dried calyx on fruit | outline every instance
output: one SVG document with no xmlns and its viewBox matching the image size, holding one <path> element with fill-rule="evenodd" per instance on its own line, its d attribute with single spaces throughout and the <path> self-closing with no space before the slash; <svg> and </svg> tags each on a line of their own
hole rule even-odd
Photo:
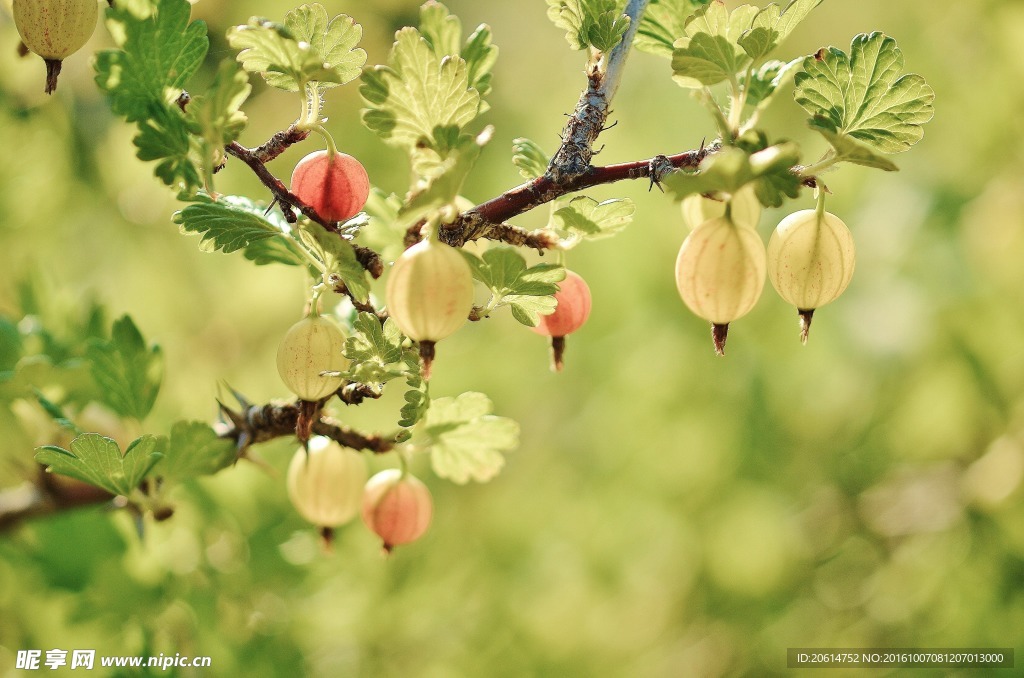
<svg viewBox="0 0 1024 678">
<path fill-rule="evenodd" d="M 376 474 L 366 483 L 362 503 L 362 517 L 367 526 L 382 538 L 385 551 L 390 552 L 395 546 L 413 542 L 425 533 L 431 521 L 433 509 L 432 499 L 429 490 L 418 478 L 399 469 L 387 469 Z"/>
<path fill-rule="evenodd" d="M 302 400 L 315 401 L 328 397 L 340 387 L 343 381 L 341 377 L 323 372 L 340 372 L 348 369 L 349 361 L 344 356 L 345 334 L 333 321 L 318 315 L 310 315 L 296 323 L 288 330 L 278 349 L 277 364 L 280 376 L 285 385 Z"/>
<path fill-rule="evenodd" d="M 745 315 L 754 307 L 763 289 L 766 272 L 766 256 L 764 243 L 753 228 L 737 224 L 727 215 L 704 222 L 690 233 L 680 248 L 675 271 L 677 288 L 685 304 L 698 316 L 712 323 L 712 335 L 716 352 L 723 356 L 729 323 Z"/>
<path fill-rule="evenodd" d="M 592 303 L 591 293 L 589 287 L 583 278 L 573 271 L 566 270 L 566 277 L 559 285 L 559 290 L 554 296 L 557 304 L 555 310 L 550 314 L 541 316 L 537 325 L 531 329 L 535 332 L 551 338 L 553 361 L 552 366 L 555 371 L 562 371 L 565 346 L 565 337 L 579 329 L 588 319 Z"/>
<path fill-rule="evenodd" d="M 782 220 L 770 238 L 767 253 L 768 275 L 773 285 L 783 299 L 797 307 L 800 319 L 802 342 L 806 342 L 814 310 L 834 300 L 841 295 L 851 281 L 855 265 L 855 248 L 851 232 L 840 218 L 824 210 L 823 205 L 817 210 L 804 210 L 793 213 Z"/>
<path fill-rule="evenodd" d="M 386 284 L 386 301 L 389 314 L 404 334 L 419 343 L 424 377 L 429 379 L 435 343 L 454 333 L 465 323 L 472 308 L 474 295 L 472 271 L 463 256 L 455 249 L 430 237 L 406 250 L 395 262 Z"/>
<path fill-rule="evenodd" d="M 682 214 L 685 222 L 691 230 L 708 220 L 725 216 L 727 201 L 732 219 L 736 224 L 756 228 L 760 220 L 762 208 L 752 185 L 748 184 L 739 190 L 726 201 L 712 199 L 700 194 L 692 194 L 686 197 L 681 203 Z"/>
<path fill-rule="evenodd" d="M 347 154 L 322 150 L 307 155 L 296 165 L 291 178 L 291 191 L 302 201 L 312 207 L 324 219 L 335 222 L 346 221 L 360 212 L 368 198 L 370 186 L 367 172 L 358 160 Z"/>
<path fill-rule="evenodd" d="M 318 436 L 310 439 L 307 450 L 301 447 L 294 454 L 287 472 L 287 487 L 289 499 L 299 514 L 305 519 L 321 528 L 325 541 L 330 541 L 331 529 L 351 521 L 360 510 L 363 488 L 368 476 L 365 460 L 361 454 L 325 437 Z"/>
<path fill-rule="evenodd" d="M 26 48 L 44 59 L 47 72 L 45 90 L 50 95 L 55 89 L 63 60 L 83 47 L 94 32 L 98 16 L 97 0 L 14 0 L 12 8 L 16 27 Z"/>
</svg>

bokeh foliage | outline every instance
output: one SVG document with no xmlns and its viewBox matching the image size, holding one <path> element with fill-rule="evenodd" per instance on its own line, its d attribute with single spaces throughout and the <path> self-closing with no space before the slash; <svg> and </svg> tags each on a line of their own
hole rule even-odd
<svg viewBox="0 0 1024 678">
<path fill-rule="evenodd" d="M 260 450 L 276 475 L 247 463 L 179 489 L 175 518 L 148 528 L 141 543 L 129 516 L 90 509 L 41 520 L 0 536 L 0 676 L 12 670 L 18 648 L 96 648 L 100 654 L 192 654 L 213 656 L 213 675 L 617 676 L 764 675 L 785 672 L 785 649 L 794 646 L 1012 646 L 1024 652 L 1024 349 L 1024 177 L 1021 148 L 1024 7 L 1012 0 L 930 2 L 927 16 L 883 0 L 827 1 L 790 38 L 791 55 L 849 44 L 852 33 L 882 30 L 898 39 L 910 71 L 924 74 L 937 92 L 935 121 L 895 174 L 846 167 L 831 179 L 830 210 L 844 217 L 858 243 L 858 269 L 846 296 L 817 312 L 809 346 L 799 346 L 795 314 L 769 290 L 751 315 L 733 325 L 726 359 L 714 357 L 704 323 L 687 314 L 672 285 L 672 261 L 685 233 L 676 203 L 638 183 L 605 188 L 602 197 L 629 196 L 637 204 L 637 220 L 622 235 L 573 250 L 567 264 L 588 279 L 596 299 L 590 323 L 569 342 L 566 373 L 550 375 L 544 342 L 505 316 L 467 327 L 443 345 L 431 393 L 487 392 L 499 412 L 523 423 L 521 444 L 497 479 L 486 485 L 455 486 L 423 472 L 436 498 L 437 516 L 428 537 L 383 561 L 375 540 L 357 525 L 341 532 L 333 556 L 321 555 L 314 533 L 288 507 L 282 475 L 293 446 L 283 441 Z M 44 98 L 40 63 L 16 59 L 14 27 L 0 11 L 0 309 L 17 307 L 19 282 L 31 275 L 46 280 L 44 300 L 58 317 L 99 298 L 116 318 L 126 312 L 163 347 L 167 376 L 150 421 L 212 418 L 219 379 L 259 401 L 286 395 L 274 368 L 275 344 L 303 309 L 302 281 L 292 270 L 253 266 L 239 256 L 203 253 L 171 223 L 173 198 L 134 157 L 131 129 L 111 116 L 83 53 L 67 60 L 56 97 Z M 480 201 L 520 181 L 507 152 L 514 137 L 531 137 L 549 152 L 582 84 L 581 58 L 545 18 L 546 4 L 449 1 L 467 28 L 490 22 L 499 53 L 487 118 L 497 133 L 463 192 Z M 619 162 L 690 149 L 715 132 L 697 105 L 673 83 L 664 59 L 632 54 L 599 162 Z M 402 152 L 382 146 L 361 124 L 355 84 L 328 91 L 329 126 L 342 149 L 362 159 L 376 185 L 402 191 L 408 170 Z M 209 83 L 220 59 L 230 55 L 224 30 L 256 13 L 280 18 L 291 5 L 280 0 L 202 0 L 193 11 L 211 25 L 211 55 L 198 77 Z M 370 64 L 384 62 L 395 29 L 416 20 L 416 2 L 332 5 L 361 22 Z M 254 79 L 243 143 L 255 145 L 294 119 L 294 102 Z M 0 487 L 17 486 L 41 434 L 0 411 Z M 782 96 L 766 121 L 801 144 L 807 157 L 824 151 L 820 136 L 791 122 L 804 116 Z M 396 393 L 345 414 L 353 425 L 387 430 L 402 402 Z M 267 197 L 243 167 L 231 165 L 217 180 L 221 190 Z M 271 164 L 284 177 L 313 141 Z M 761 220 L 764 235 L 784 213 L 774 209 Z M 110 44 L 100 30 L 88 49 Z M 788 208 L 811 206 L 806 194 Z"/>
</svg>

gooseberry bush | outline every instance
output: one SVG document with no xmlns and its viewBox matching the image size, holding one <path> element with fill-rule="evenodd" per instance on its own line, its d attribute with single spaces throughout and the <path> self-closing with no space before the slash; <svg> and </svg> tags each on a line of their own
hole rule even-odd
<svg viewBox="0 0 1024 678">
<path fill-rule="evenodd" d="M 554 369 L 563 369 L 567 338 L 585 324 L 593 303 L 586 280 L 564 266 L 576 247 L 621 233 L 640 209 L 627 199 L 594 200 L 586 190 L 625 179 L 649 182 L 651 200 L 676 199 L 689 232 L 679 251 L 674 277 L 683 303 L 712 326 L 713 348 L 723 355 L 729 328 L 757 304 L 767 281 L 797 310 L 805 342 L 814 310 L 839 298 L 854 274 L 854 239 L 840 217 L 827 212 L 828 173 L 847 163 L 894 172 L 892 156 L 917 144 L 932 113 L 933 92 L 920 75 L 904 73 L 904 58 L 894 39 L 880 32 L 854 36 L 849 48 L 826 47 L 811 55 L 786 54 L 785 40 L 822 0 L 729 8 L 718 0 L 548 0 L 548 16 L 586 63 L 583 91 L 561 132 L 562 143 L 551 156 L 529 138 L 515 140 L 511 160 L 526 182 L 488 196 L 463 196 L 463 185 L 492 138 L 492 129 L 482 123 L 498 51 L 485 24 L 464 36 L 461 21 L 435 0 L 421 6 L 418 26 L 399 29 L 385 64 L 367 67 L 357 18 L 331 15 L 321 4 L 303 4 L 281 17 L 251 18 L 227 31 L 229 54 L 206 89 L 190 89 L 191 77 L 210 55 L 207 27 L 191 18 L 188 0 L 112 0 L 102 16 L 116 47 L 94 54 L 95 81 L 117 115 L 136 128 L 137 153 L 182 203 L 172 220 L 206 252 L 239 253 L 256 266 L 290 266 L 309 293 L 295 300 L 296 316 L 282 319 L 278 364 L 284 400 L 256 405 L 232 390 L 233 402 L 221 402 L 219 423 L 179 421 L 168 431 L 146 432 L 145 422 L 160 387 L 163 359 L 127 316 L 107 327 L 95 307 L 62 334 L 38 323 L 0 320 L 0 397 L 6 403 L 34 403 L 66 431 L 66 442 L 39 447 L 35 459 L 53 473 L 33 475 L 39 501 L 21 510 L 23 517 L 116 498 L 139 516 L 171 517 L 170 487 L 252 457 L 261 443 L 288 436 L 299 442 L 284 485 L 297 511 L 327 536 L 359 515 L 387 549 L 419 539 L 431 522 L 432 500 L 426 485 L 408 471 L 413 456 L 428 455 L 435 476 L 458 483 L 490 481 L 518 442 L 519 424 L 494 414 L 492 401 L 482 393 L 440 394 L 430 391 L 431 372 L 446 369 L 444 339 L 506 308 L 519 323 L 552 340 Z M 703 141 L 695 134 L 692 148 L 616 165 L 594 165 L 595 143 L 608 127 L 610 108 L 633 48 L 665 57 L 664 86 L 682 86 L 709 113 L 717 138 Z M 334 87 L 358 87 L 364 103 L 362 122 L 385 144 L 407 153 L 411 183 L 402 195 L 381 191 L 359 161 L 340 148 L 325 123 Z M 51 13 L 29 13 L 23 0 L 14 0 L 14 15 L 26 47 L 47 60 L 50 92 L 60 63 L 88 39 L 90 0 L 42 0 Z M 242 144 L 253 77 L 280 91 L 281 107 L 298 105 L 296 121 L 255 147 Z M 371 407 L 387 388 L 405 389 L 393 431 L 369 434 L 344 424 L 346 407 Z M 773 105 L 802 109 L 821 146 L 808 152 L 761 125 L 763 113 Z M 786 216 L 767 240 L 759 229 L 763 208 L 777 208 L 811 190 L 818 206 Z M 253 172 L 266 189 L 250 197 L 217 191 L 220 172 Z M 74 11 L 75 23 L 58 25 L 59 44 L 44 44 L 40 37 L 61 10 Z M 311 150 L 294 168 L 272 168 L 273 160 L 297 143 Z M 547 226 L 529 231 L 510 222 L 539 207 L 548 210 Z M 394 467 L 367 480 L 366 454 L 392 454 Z M 120 425 L 100 431 L 83 416 L 98 404 Z M 666 141 L 687 137 L 665 116 Z"/>
</svg>

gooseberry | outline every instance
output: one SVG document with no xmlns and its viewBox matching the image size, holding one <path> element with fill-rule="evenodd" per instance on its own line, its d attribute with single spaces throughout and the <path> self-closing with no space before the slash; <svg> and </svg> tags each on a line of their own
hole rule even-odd
<svg viewBox="0 0 1024 678">
<path fill-rule="evenodd" d="M 339 152 L 330 157 L 326 149 L 306 155 L 296 166 L 291 176 L 291 190 L 301 200 L 315 209 L 318 214 L 328 221 L 345 221 L 358 214 L 367 201 L 370 186 L 368 176 L 363 166 L 352 156 Z"/>
<path fill-rule="evenodd" d="M 338 372 L 346 370 L 350 363 L 344 356 L 345 334 L 332 320 L 318 315 L 307 317 L 294 324 L 287 332 L 278 348 L 277 363 L 280 376 L 285 385 L 302 400 L 317 401 L 334 393 L 342 385 L 343 377 L 321 373 L 327 371 Z"/>
<path fill-rule="evenodd" d="M 404 334 L 420 343 L 420 351 L 424 364 L 424 377 L 429 378 L 430 368 L 434 355 L 434 344 L 458 330 L 466 321 L 473 305 L 473 281 L 471 269 L 461 254 L 449 245 L 429 239 L 421 242 L 406 250 L 395 262 L 386 284 L 386 301 L 389 314 Z"/>
<path fill-rule="evenodd" d="M 98 11 L 97 0 L 14 0 L 12 8 L 16 27 L 26 48 L 44 59 L 47 72 L 45 90 L 50 95 L 55 89 L 63 60 L 83 47 L 90 38 L 97 23 Z"/>
<path fill-rule="evenodd" d="M 336 527 L 351 521 L 359 511 L 363 487 L 367 480 L 368 474 L 365 461 L 361 454 L 323 436 L 315 436 L 309 440 L 308 451 L 300 446 L 294 454 L 287 471 L 287 487 L 289 499 L 297 511 L 303 518 L 320 527 Z"/>
<path fill-rule="evenodd" d="M 396 546 L 413 542 L 425 533 L 431 521 L 433 509 L 433 503 L 429 490 L 417 477 L 397 469 L 387 469 L 376 474 L 366 483 L 362 503 L 362 517 L 367 526 L 383 540 L 384 549 L 389 552 Z"/>
<path fill-rule="evenodd" d="M 538 324 L 531 329 L 536 333 L 552 338 L 553 360 L 554 369 L 558 371 L 562 370 L 566 336 L 578 330 L 588 319 L 592 303 L 590 290 L 585 280 L 575 272 L 566 269 L 566 278 L 559 283 L 559 289 L 554 296 L 557 306 L 551 314 L 540 316 Z"/>
<path fill-rule="evenodd" d="M 723 355 L 729 323 L 745 315 L 754 307 L 763 289 L 766 271 L 766 258 L 765 247 L 759 235 L 752 228 L 738 225 L 729 219 L 722 217 L 704 222 L 690 233 L 681 246 L 676 264 L 676 281 L 679 293 L 686 305 L 698 316 L 712 323 L 712 335 L 716 352 Z"/>
<path fill-rule="evenodd" d="M 772 234 L 767 248 L 767 271 L 773 285 L 783 299 L 797 307 L 801 323 L 801 340 L 806 341 L 814 310 L 836 299 L 849 286 L 855 267 L 855 248 L 852 235 L 843 221 L 834 214 L 809 209 L 796 212 L 783 219 Z"/>
</svg>

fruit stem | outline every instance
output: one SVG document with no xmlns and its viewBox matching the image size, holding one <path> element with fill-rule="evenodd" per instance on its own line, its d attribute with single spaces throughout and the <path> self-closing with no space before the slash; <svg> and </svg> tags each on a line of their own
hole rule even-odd
<svg viewBox="0 0 1024 678">
<path fill-rule="evenodd" d="M 724 350 L 728 334 L 729 324 L 727 323 L 724 324 L 712 323 L 712 336 L 716 354 L 723 357 L 725 354 Z"/>
<path fill-rule="evenodd" d="M 61 71 L 62 65 L 62 61 L 59 59 L 53 59 L 45 58 L 44 61 L 46 65 L 46 81 L 45 92 L 48 94 L 52 94 L 56 89 L 58 77 Z"/>
<path fill-rule="evenodd" d="M 419 342 L 419 352 L 422 363 L 422 376 L 424 380 L 430 380 L 432 363 L 436 355 L 435 348 L 435 341 L 423 340 Z"/>
<path fill-rule="evenodd" d="M 566 345 L 566 340 L 565 336 L 556 336 L 551 338 L 552 356 L 552 371 L 561 372 L 564 365 L 564 356 Z"/>
<path fill-rule="evenodd" d="M 807 344 L 809 331 L 813 317 L 814 309 L 802 310 L 804 309 L 798 309 L 799 320 L 800 324 L 800 338 L 803 345 Z"/>
<path fill-rule="evenodd" d="M 825 212 L 825 201 L 826 191 L 824 185 L 820 185 L 815 189 L 817 194 L 816 213 L 818 224 L 820 225 L 823 220 Z"/>
<path fill-rule="evenodd" d="M 319 528 L 319 532 L 321 539 L 321 546 L 324 554 L 330 554 L 333 552 L 334 530 L 332 527 L 324 526 Z"/>
<path fill-rule="evenodd" d="M 310 128 L 325 138 L 327 146 L 328 158 L 328 163 L 331 164 L 334 162 L 335 158 L 338 153 L 336 144 L 332 136 L 323 125 L 318 124 Z"/>
</svg>

